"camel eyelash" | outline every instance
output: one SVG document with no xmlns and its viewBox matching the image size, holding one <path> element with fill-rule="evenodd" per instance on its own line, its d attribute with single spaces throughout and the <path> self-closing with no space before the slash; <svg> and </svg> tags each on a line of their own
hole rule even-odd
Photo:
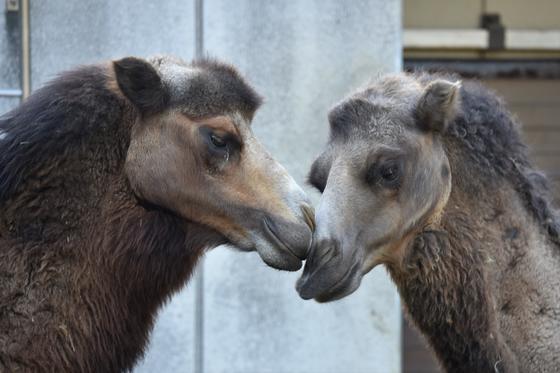
<svg viewBox="0 0 560 373">
<path fill-rule="evenodd" d="M 378 161 L 370 165 L 367 169 L 365 177 L 365 180 L 367 184 L 372 186 L 379 185 L 387 188 L 396 189 L 400 186 L 401 181 L 402 167 L 400 160 L 396 159 L 390 159 L 388 160 Z"/>
<path fill-rule="evenodd" d="M 203 138 L 205 143 L 209 146 L 211 153 L 223 154 L 224 152 L 233 153 L 238 151 L 242 148 L 241 143 L 238 138 L 234 135 L 228 132 L 215 131 L 210 126 L 205 126 L 200 128 L 200 132 Z"/>
</svg>

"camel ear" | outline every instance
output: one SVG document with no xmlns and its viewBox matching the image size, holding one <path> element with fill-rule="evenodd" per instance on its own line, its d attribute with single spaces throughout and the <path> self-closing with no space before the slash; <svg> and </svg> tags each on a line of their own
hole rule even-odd
<svg viewBox="0 0 560 373">
<path fill-rule="evenodd" d="M 460 95 L 461 81 L 452 82 L 445 80 L 438 79 L 430 83 L 425 89 L 418 103 L 416 114 L 419 125 L 422 129 L 443 132 L 447 129 L 448 124 L 453 120 L 460 106 Z"/>
<path fill-rule="evenodd" d="M 128 57 L 113 62 L 117 82 L 120 89 L 127 98 L 144 114 L 154 113 L 163 110 L 168 100 L 168 96 L 163 83 L 159 75 L 152 65 L 144 60 L 132 57 Z"/>
</svg>

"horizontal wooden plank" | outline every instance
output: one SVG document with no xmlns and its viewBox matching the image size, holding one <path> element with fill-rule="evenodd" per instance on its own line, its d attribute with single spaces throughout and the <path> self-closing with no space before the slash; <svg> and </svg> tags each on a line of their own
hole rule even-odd
<svg viewBox="0 0 560 373">
<path fill-rule="evenodd" d="M 529 148 L 531 154 L 539 155 L 540 154 L 556 154 L 560 157 L 560 124 L 557 125 L 547 130 L 536 130 L 530 126 L 525 126 L 522 130 L 522 137 Z"/>
<path fill-rule="evenodd" d="M 560 106 L 560 100 L 554 101 L 545 101 L 544 99 L 541 99 L 537 102 L 517 102 L 505 101 L 506 105 L 511 109 L 517 112 L 528 111 L 532 111 L 553 110 L 560 111 L 559 104 Z"/>
<path fill-rule="evenodd" d="M 521 131 L 524 132 L 536 131 L 555 132 L 560 131 L 560 126 L 555 122 L 552 124 L 535 124 L 531 123 L 529 127 L 522 124 Z"/>
<path fill-rule="evenodd" d="M 469 49 L 484 50 L 489 48 L 489 34 L 487 30 L 478 28 L 467 29 L 463 28 L 453 28 L 447 29 L 437 28 L 433 29 L 421 28 L 406 28 L 403 33 L 403 47 L 407 49 Z M 513 30 L 505 29 L 505 35 L 504 46 L 506 50 L 556 50 L 560 49 L 560 30 Z"/>
<path fill-rule="evenodd" d="M 403 47 L 410 49 L 419 49 L 423 48 L 438 49 L 488 49 L 488 31 L 483 29 L 405 29 L 403 33 Z"/>
<path fill-rule="evenodd" d="M 553 127 L 556 126 L 560 127 L 560 111 L 559 106 L 544 106 L 540 107 L 528 106 L 514 106 L 508 105 L 508 109 L 515 114 L 524 127 L 529 128 L 532 126 L 549 126 Z"/>
<path fill-rule="evenodd" d="M 540 155 L 536 154 L 531 156 L 531 159 L 535 166 L 546 173 L 550 178 L 556 178 L 560 177 L 560 155 Z"/>
<path fill-rule="evenodd" d="M 542 157 L 555 157 L 557 160 L 558 164 L 560 164 L 560 151 L 556 148 L 542 146 L 540 147 L 529 147 L 528 153 L 531 158 Z"/>
<path fill-rule="evenodd" d="M 546 148 L 557 149 L 560 153 L 560 122 L 557 127 L 556 125 L 553 130 L 533 130 L 530 126 L 526 126 L 521 129 L 521 135 L 526 144 L 532 149 Z"/>
<path fill-rule="evenodd" d="M 485 79 L 483 83 L 498 92 L 505 100 L 511 104 L 515 104 L 517 102 L 531 102 L 535 101 L 542 102 L 556 102 L 560 101 L 560 80 L 545 80 L 523 79 Z"/>
<path fill-rule="evenodd" d="M 560 49 L 560 30 L 506 30 L 505 37 L 505 43 L 506 49 L 535 50 L 555 50 Z"/>
</svg>

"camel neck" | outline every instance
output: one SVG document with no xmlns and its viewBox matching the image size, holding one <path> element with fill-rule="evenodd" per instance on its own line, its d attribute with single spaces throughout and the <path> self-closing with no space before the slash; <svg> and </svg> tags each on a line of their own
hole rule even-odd
<svg viewBox="0 0 560 373">
<path fill-rule="evenodd" d="M 486 279 L 482 263 L 484 259 L 477 247 L 461 248 L 462 252 L 453 247 L 448 233 L 441 231 L 427 231 L 415 238 L 411 253 L 406 258 L 401 268 L 389 267 L 389 272 L 396 283 L 407 312 L 414 323 L 426 337 L 445 369 L 450 372 L 510 372 L 514 369 L 502 370 L 506 366 L 511 368 L 512 364 L 511 354 L 502 340 L 497 330 L 497 322 L 490 295 L 486 287 Z"/>
<path fill-rule="evenodd" d="M 187 283 L 205 249 L 223 243 L 221 236 L 212 232 L 207 228 L 187 222 L 166 211 L 125 198 L 108 200 L 102 205 L 106 209 L 100 215 L 114 217 L 111 222 L 104 221 L 99 227 L 100 231 L 89 236 L 90 245 L 89 257 L 85 259 L 90 270 L 86 272 L 90 277 L 82 288 L 82 293 L 89 298 L 88 302 L 107 302 L 112 306 L 108 308 L 98 307 L 90 317 L 96 325 L 96 340 L 104 341 L 104 345 L 115 346 L 119 351 L 100 357 L 100 361 L 106 361 L 112 365 L 106 371 L 121 371 L 129 369 L 142 353 L 145 347 L 158 310 L 166 300 Z M 97 359 L 93 353 L 87 353 L 83 357 Z M 123 195 L 116 191 L 112 195 Z M 88 306 L 81 304 L 78 308 Z M 111 311 L 106 314 L 103 310 Z"/>
<path fill-rule="evenodd" d="M 399 290 L 406 310 L 414 323 L 426 337 L 445 369 L 450 372 L 515 372 L 517 363 L 500 332 L 494 291 L 495 277 L 488 269 L 489 263 L 504 262 L 503 255 L 496 251 L 501 238 L 503 219 L 491 215 L 497 212 L 504 216 L 511 215 L 494 205 L 490 209 L 489 201 L 486 197 L 470 198 L 469 194 L 455 185 L 439 226 L 434 230 L 427 230 L 417 235 L 407 250 L 401 265 L 388 268 Z M 500 198 L 492 198 L 494 204 Z M 501 237 L 496 237 L 497 231 Z"/>
<path fill-rule="evenodd" d="M 130 129 L 136 114 L 125 102 L 106 87 L 102 69 L 90 68 L 75 76 L 70 75 L 49 85 L 30 97 L 23 105 L 0 120 L 0 127 L 5 135 L 0 152 L 0 251 L 4 265 L 1 270 L 14 273 L 0 287 L 3 299 L 14 299 L 11 306 L 2 308 L 7 333 L 3 341 L 22 341 L 24 347 L 32 339 L 31 347 L 15 352 L 3 361 L 15 370 L 23 360 L 43 370 L 62 371 L 124 371 L 130 369 L 145 347 L 158 307 L 187 281 L 207 242 L 196 226 L 191 227 L 172 213 L 140 203 L 131 191 L 123 169 L 130 137 Z M 0 342 L 0 350 L 7 351 L 8 347 Z"/>
</svg>

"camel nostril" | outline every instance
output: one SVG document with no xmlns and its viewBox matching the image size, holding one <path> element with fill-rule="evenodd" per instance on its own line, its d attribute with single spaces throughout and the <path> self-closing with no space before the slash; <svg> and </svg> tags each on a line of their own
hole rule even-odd
<svg viewBox="0 0 560 373">
<path fill-rule="evenodd" d="M 312 277 L 316 273 L 336 258 L 341 258 L 340 251 L 337 245 L 331 244 L 327 245 L 324 245 L 320 251 L 311 253 L 307 260 L 306 269 L 308 270 L 307 274 Z"/>
<path fill-rule="evenodd" d="M 314 232 L 316 227 L 315 220 L 315 213 L 314 208 L 306 204 L 302 204 L 304 205 L 301 205 L 301 210 L 305 221 L 311 230 L 311 232 Z"/>
<path fill-rule="evenodd" d="M 313 298 L 327 290 L 333 285 L 337 278 L 338 269 L 341 268 L 343 256 L 341 246 L 335 239 L 322 239 L 314 243 L 307 259 L 303 273 L 296 283 L 296 289 L 302 298 L 306 299 Z"/>
</svg>

